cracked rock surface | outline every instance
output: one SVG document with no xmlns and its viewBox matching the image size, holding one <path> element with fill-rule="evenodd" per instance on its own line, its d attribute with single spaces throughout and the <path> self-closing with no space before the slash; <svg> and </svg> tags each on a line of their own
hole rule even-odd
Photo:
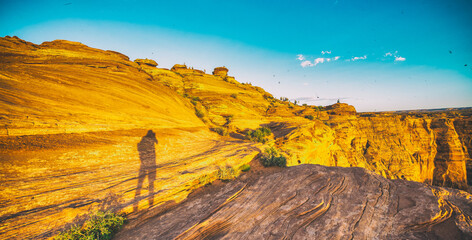
<svg viewBox="0 0 472 240">
<path fill-rule="evenodd" d="M 460 190 L 429 186 L 425 184 L 401 180 L 389 180 L 362 168 L 327 167 L 318 165 L 300 165 L 294 167 L 261 173 L 219 186 L 210 186 L 208 190 L 196 194 L 177 206 L 143 222 L 137 223 L 133 221 L 117 235 L 117 239 L 472 239 L 472 195 Z"/>
</svg>

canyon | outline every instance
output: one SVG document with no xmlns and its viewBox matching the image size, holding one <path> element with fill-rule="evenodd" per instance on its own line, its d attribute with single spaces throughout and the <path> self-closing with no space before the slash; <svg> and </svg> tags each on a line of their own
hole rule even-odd
<svg viewBox="0 0 472 240">
<path fill-rule="evenodd" d="M 140 230 L 132 222 L 150 220 L 145 224 L 166 228 L 165 222 L 177 221 L 164 238 L 202 238 L 206 236 L 236 238 L 251 236 L 283 238 L 332 237 L 351 234 L 361 238 L 388 237 L 383 229 L 391 229 L 394 238 L 471 237 L 472 219 L 471 173 L 472 108 L 365 113 L 358 113 L 353 106 L 343 103 L 323 107 L 295 104 L 283 99 L 277 99 L 263 89 L 248 83 L 241 83 L 229 75 L 226 67 L 216 68 L 212 74 L 179 64 L 170 69 L 160 68 L 154 60 L 140 59 L 133 61 L 121 53 L 92 48 L 80 43 L 63 40 L 34 44 L 15 37 L 0 38 L 0 185 L 0 237 L 6 239 L 49 238 L 73 223 L 79 223 L 91 212 L 99 210 L 118 211 L 128 215 L 131 222 L 117 238 Z M 274 146 L 287 156 L 288 168 L 251 170 L 239 179 L 222 185 L 210 207 L 203 209 L 206 196 L 187 197 L 211 182 L 218 182 L 219 172 L 231 168 L 236 177 L 244 164 L 257 165 L 260 155 L 267 146 Z M 150 130 L 156 134 L 154 177 L 140 175 L 142 164 L 137 145 Z M 267 143 L 248 141 L 244 134 L 260 127 L 268 127 L 273 133 Z M 174 216 L 194 208 L 196 214 L 181 222 Z M 314 229 L 343 225 L 338 231 L 327 229 L 320 231 Z M 258 209 L 256 216 L 240 209 Z M 352 209 L 348 220 L 342 221 L 347 209 Z M 450 230 L 450 236 L 441 235 L 442 228 Z M 256 219 L 245 225 L 245 219 Z M 263 223 L 268 229 L 256 227 Z M 253 198 L 261 200 L 242 201 Z"/>
</svg>

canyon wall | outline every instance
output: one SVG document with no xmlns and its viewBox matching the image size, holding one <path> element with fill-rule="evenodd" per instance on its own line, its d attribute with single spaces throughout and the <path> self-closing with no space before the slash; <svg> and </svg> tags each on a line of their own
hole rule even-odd
<svg viewBox="0 0 472 240">
<path fill-rule="evenodd" d="M 356 112 L 340 110 L 348 107 L 347 104 L 337 104 L 346 106 L 335 107 L 327 113 L 323 120 L 316 120 L 310 123 L 298 125 L 287 121 L 283 128 L 292 130 L 287 132 L 277 140 L 276 144 L 290 156 L 288 164 L 295 165 L 309 163 L 330 166 L 355 167 L 362 167 L 373 171 L 387 178 L 394 179 L 402 179 L 461 189 L 468 190 L 466 165 L 468 158 L 464 152 L 465 147 L 454 127 L 453 119 L 422 116 L 391 114 L 354 114 Z M 274 128 L 283 131 L 278 123 Z"/>
<path fill-rule="evenodd" d="M 61 40 L 36 45 L 14 37 L 0 38 L 0 203 L 0 238 L 44 238 L 50 236 L 68 224 L 81 221 L 87 213 L 101 209 L 122 210 L 132 218 L 184 200 L 192 190 L 216 179 L 221 169 L 233 169 L 236 176 L 241 165 L 248 163 L 269 145 L 276 145 L 287 155 L 289 166 L 308 163 L 344 167 L 363 167 L 390 179 L 402 179 L 467 190 L 466 183 L 472 133 L 470 115 L 412 114 L 357 113 L 352 105 L 340 104 L 326 107 L 302 106 L 276 99 L 260 87 L 239 83 L 226 73 L 213 75 L 180 64 L 172 70 L 157 68 L 156 61 L 140 60 L 133 62 L 120 53 L 91 48 L 79 43 Z M 156 162 L 151 175 L 143 173 L 138 144 L 150 130 L 156 134 L 155 157 Z M 244 133 L 262 126 L 271 128 L 273 135 L 267 144 L 256 143 L 245 140 Z M 222 137 L 209 129 L 220 130 Z"/>
</svg>

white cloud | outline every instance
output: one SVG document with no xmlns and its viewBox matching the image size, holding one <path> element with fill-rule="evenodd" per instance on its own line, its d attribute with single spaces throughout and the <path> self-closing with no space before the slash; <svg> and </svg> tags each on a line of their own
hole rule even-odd
<svg viewBox="0 0 472 240">
<path fill-rule="evenodd" d="M 305 67 L 314 66 L 310 61 L 303 61 L 300 65 L 305 68 Z"/>
<path fill-rule="evenodd" d="M 302 84 L 304 85 L 302 86 L 308 86 L 310 84 L 306 82 Z"/>
<path fill-rule="evenodd" d="M 350 59 L 353 61 L 360 60 L 364 60 L 368 57 L 365 55 L 360 57 L 354 57 Z"/>
<path fill-rule="evenodd" d="M 326 59 L 327 58 L 316 58 L 314 61 L 314 66 L 315 66 L 320 63 L 324 63 Z"/>
<path fill-rule="evenodd" d="M 395 56 L 395 61 L 405 61 L 406 59 L 406 58 L 399 56 Z"/>
<path fill-rule="evenodd" d="M 327 62 L 336 61 L 341 58 L 339 57 L 341 56 L 337 56 L 332 58 L 317 58 L 312 61 L 314 62 L 308 61 L 310 60 L 305 60 L 305 58 L 303 55 L 299 54 L 297 59 L 301 61 L 300 65 L 305 68 L 306 67 L 312 67 L 318 65 L 318 64 Z"/>
<path fill-rule="evenodd" d="M 321 51 L 322 55 L 327 54 L 331 54 L 331 51 Z"/>
<path fill-rule="evenodd" d="M 394 51 L 396 52 L 391 53 L 393 52 L 388 52 L 384 54 L 384 57 L 393 57 L 395 62 L 400 61 L 404 61 L 407 59 L 398 55 L 398 51 Z"/>
</svg>

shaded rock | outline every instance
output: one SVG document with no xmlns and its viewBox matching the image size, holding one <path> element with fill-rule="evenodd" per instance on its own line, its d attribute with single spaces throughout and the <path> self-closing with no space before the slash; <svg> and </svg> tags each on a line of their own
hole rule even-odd
<svg viewBox="0 0 472 240">
<path fill-rule="evenodd" d="M 214 67 L 213 75 L 222 77 L 226 77 L 228 72 L 228 69 L 225 67 L 216 67 L 215 69 Z"/>
<path fill-rule="evenodd" d="M 148 58 L 144 59 L 135 59 L 134 62 L 139 64 L 140 65 L 145 65 L 153 67 L 159 66 L 158 65 L 154 60 L 150 59 L 146 59 Z"/>
<path fill-rule="evenodd" d="M 180 205 L 132 228 L 126 228 L 118 234 L 117 239 L 345 239 L 472 239 L 472 195 L 461 191 L 436 187 L 430 187 L 424 184 L 399 180 L 388 180 L 361 168 L 326 167 L 317 165 L 301 165 L 270 173 L 266 173 L 253 179 L 231 182 L 216 190 L 210 191 L 189 199 Z"/>
<path fill-rule="evenodd" d="M 466 161 L 467 159 L 464 153 L 461 141 L 460 142 L 459 137 L 454 128 L 453 122 L 449 119 L 433 119 L 431 126 L 436 134 L 437 154 L 434 160 L 435 164 L 433 185 L 452 187 L 464 190 L 468 190 L 466 170 Z"/>
<path fill-rule="evenodd" d="M 356 110 L 354 107 L 354 106 L 344 103 L 338 103 L 328 106 L 325 108 L 329 114 L 334 115 L 354 115 L 356 114 Z"/>
</svg>

